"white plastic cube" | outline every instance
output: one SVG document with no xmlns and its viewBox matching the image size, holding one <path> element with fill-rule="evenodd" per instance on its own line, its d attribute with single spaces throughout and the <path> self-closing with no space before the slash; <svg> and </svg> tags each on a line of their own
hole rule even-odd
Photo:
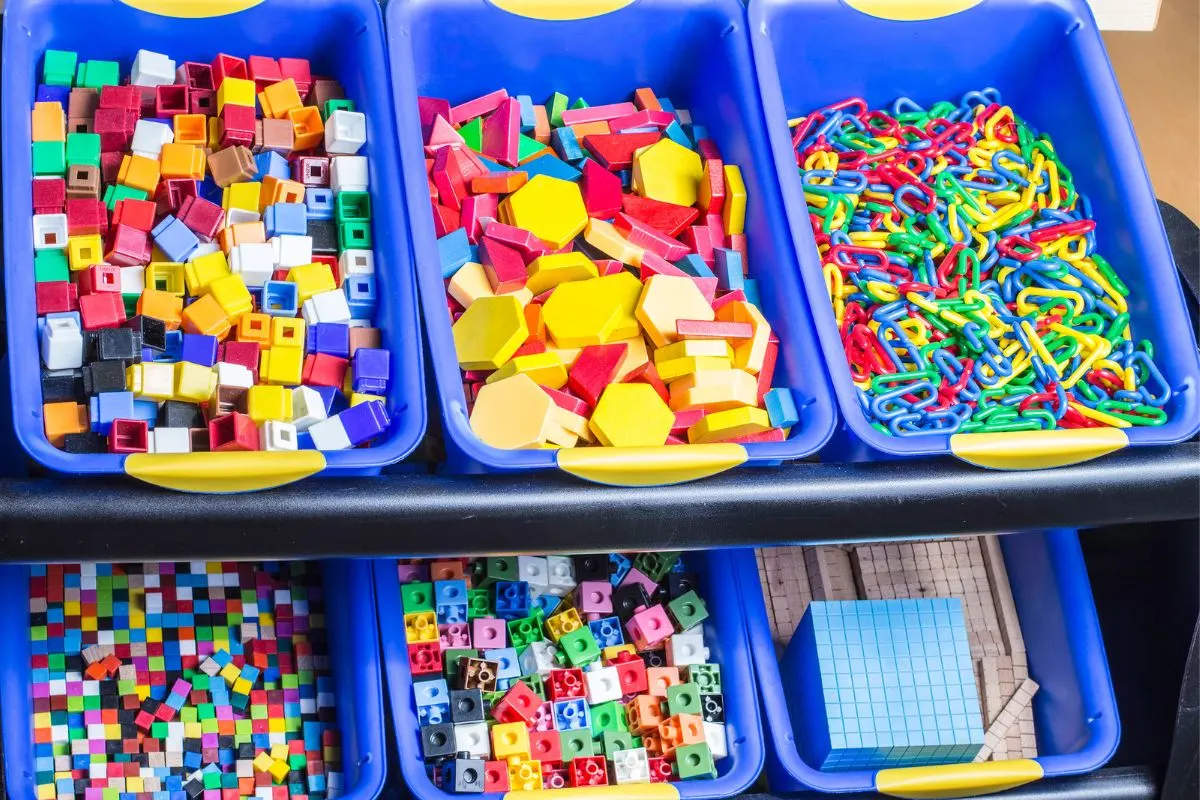
<svg viewBox="0 0 1200 800">
<path fill-rule="evenodd" d="M 703 727 L 706 741 L 712 754 L 714 760 L 722 759 L 728 756 L 728 748 L 725 727 L 723 723 L 704 722 Z"/>
<path fill-rule="evenodd" d="M 486 760 L 490 758 L 491 752 L 487 722 L 455 723 L 454 728 L 456 752 L 468 752 L 472 757 Z"/>
<path fill-rule="evenodd" d="M 340 419 L 335 416 L 321 421 L 314 424 L 308 429 L 316 449 L 322 451 L 333 451 L 351 448 L 351 443 Z"/>
<path fill-rule="evenodd" d="M 702 631 L 693 633 L 679 633 L 670 637 L 667 648 L 667 664 L 673 666 L 683 666 L 706 663 L 708 659 L 709 651 L 704 644 L 704 637 Z"/>
<path fill-rule="evenodd" d="M 208 242 L 200 241 L 195 249 L 191 253 L 188 258 L 190 260 L 195 260 L 205 255 L 211 254 L 220 251 L 220 246 L 216 240 Z"/>
<path fill-rule="evenodd" d="M 229 257 L 229 263 L 231 272 L 242 276 L 244 283 L 248 286 L 260 287 L 267 281 L 271 279 L 274 268 L 274 249 L 270 243 L 251 243 L 239 245 L 232 250 Z"/>
<path fill-rule="evenodd" d="M 345 324 L 351 321 L 351 314 L 345 294 L 340 290 L 335 289 L 314 295 L 303 303 L 301 309 L 302 315 L 308 325 L 323 323 Z"/>
<path fill-rule="evenodd" d="M 34 250 L 53 249 L 65 249 L 68 244 L 68 220 L 66 214 L 43 214 L 32 216 Z"/>
<path fill-rule="evenodd" d="M 226 211 L 226 226 L 230 226 L 243 223 L 254 222 L 261 221 L 262 217 L 260 213 L 246 209 L 236 208 L 231 208 Z"/>
<path fill-rule="evenodd" d="M 531 556 L 518 556 L 518 580 L 527 582 L 531 587 L 535 587 L 541 590 L 546 590 L 549 586 L 549 576 L 547 560 L 545 557 Z"/>
<path fill-rule="evenodd" d="M 145 50 L 139 50 L 136 55 L 132 66 L 131 77 L 131 84 L 139 86 L 149 86 L 153 87 L 175 83 L 176 77 L 176 62 L 172 59 L 165 55 Z"/>
<path fill-rule="evenodd" d="M 543 641 L 537 641 L 530 644 L 519 656 L 519 664 L 523 675 L 538 674 L 547 676 L 551 670 L 558 667 L 554 658 L 554 648 L 550 643 Z"/>
<path fill-rule="evenodd" d="M 156 160 L 160 158 L 162 149 L 165 144 L 174 143 L 174 131 L 171 127 L 163 123 L 143 119 L 136 122 L 131 148 L 136 155 Z"/>
<path fill-rule="evenodd" d="M 122 294 L 135 294 L 139 295 L 145 290 L 145 267 L 139 266 L 124 266 L 120 268 L 120 290 Z"/>
<path fill-rule="evenodd" d="M 83 365 L 84 345 L 81 327 L 77 314 L 70 312 L 59 315 L 55 314 L 47 315 L 41 338 L 41 355 L 47 369 L 54 370 L 79 368 Z"/>
<path fill-rule="evenodd" d="M 374 255 L 372 250 L 356 249 L 347 249 L 340 254 L 339 261 L 339 271 L 344 281 L 347 276 L 354 275 L 373 275 L 375 271 Z"/>
<path fill-rule="evenodd" d="M 551 594 L 562 597 L 567 595 L 574 591 L 576 587 L 573 562 L 571 558 L 562 556 L 550 556 L 546 557 L 548 576 L 548 587 L 547 591 Z"/>
<path fill-rule="evenodd" d="M 294 424 L 277 420 L 266 420 L 260 427 L 260 439 L 262 448 L 267 451 L 294 451 L 298 449 L 297 436 L 297 430 Z"/>
<path fill-rule="evenodd" d="M 312 237 L 286 234 L 271 238 L 269 243 L 274 249 L 274 254 L 279 268 L 288 268 L 307 265 L 312 263 Z"/>
<path fill-rule="evenodd" d="M 320 394 L 313 387 L 299 386 L 292 391 L 292 423 L 299 432 L 308 430 L 317 423 L 327 418 L 326 408 Z"/>
<path fill-rule="evenodd" d="M 622 691 L 619 672 L 616 667 L 610 666 L 584 672 L 584 679 L 587 689 L 587 698 L 589 705 L 596 705 L 611 701 L 619 701 L 622 696 Z"/>
<path fill-rule="evenodd" d="M 335 193 L 350 191 L 367 191 L 369 184 L 369 170 L 367 158 L 362 156 L 344 155 L 331 158 L 330 175 L 331 187 Z"/>
<path fill-rule="evenodd" d="M 228 362 L 217 362 L 215 366 L 218 386 L 229 386 L 249 388 L 254 385 L 254 376 L 250 369 L 242 365 Z"/>
<path fill-rule="evenodd" d="M 326 151 L 332 155 L 355 155 L 366 142 L 366 118 L 363 113 L 345 110 L 338 110 L 329 116 L 325 123 L 325 143 Z"/>
<path fill-rule="evenodd" d="M 175 454 L 191 452 L 191 438 L 189 429 L 185 428 L 160 427 L 153 430 L 155 447 L 154 452 Z"/>
<path fill-rule="evenodd" d="M 616 780 L 617 784 L 643 783 L 650 782 L 648 755 L 645 748 L 633 748 L 626 750 L 615 750 L 612 757 Z"/>
</svg>

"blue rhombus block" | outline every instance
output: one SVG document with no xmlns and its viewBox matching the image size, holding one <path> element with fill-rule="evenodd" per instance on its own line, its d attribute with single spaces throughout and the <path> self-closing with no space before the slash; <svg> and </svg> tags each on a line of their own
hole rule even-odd
<svg viewBox="0 0 1200 800">
<path fill-rule="evenodd" d="M 813 601 L 784 654 L 784 675 L 800 682 L 801 691 L 791 693 L 789 703 L 802 753 L 810 766 L 829 771 L 866 770 L 970 762 L 984 744 L 984 730 L 962 604 L 956 597 L 903 600 L 857 601 Z"/>
</svg>

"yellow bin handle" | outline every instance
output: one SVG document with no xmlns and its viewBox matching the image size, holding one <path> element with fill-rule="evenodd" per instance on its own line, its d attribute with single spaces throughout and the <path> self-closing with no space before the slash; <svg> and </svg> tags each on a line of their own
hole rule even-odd
<svg viewBox="0 0 1200 800">
<path fill-rule="evenodd" d="M 948 16 L 968 9 L 980 4 L 984 0 L 843 0 L 847 5 L 863 13 L 881 18 L 899 21 L 927 20 Z"/>
<path fill-rule="evenodd" d="M 1121 449 L 1128 445 L 1128 436 L 1119 428 L 1091 428 L 1001 433 L 957 434 L 951 436 L 951 450 L 958 458 L 979 466 L 1003 470 L 1028 470 L 1043 469 L 1081 463 Z"/>
<path fill-rule="evenodd" d="M 260 4 L 264 0 L 119 0 L 119 2 L 142 11 L 161 16 L 196 19 L 229 15 L 239 12 Z"/>
<path fill-rule="evenodd" d="M 974 797 L 997 793 L 1030 783 L 1043 777 L 1043 768 L 1036 760 L 1018 759 L 1005 761 L 882 770 L 876 774 L 876 788 L 880 793 L 895 797 L 917 800 Z"/>
<path fill-rule="evenodd" d="M 494 6 L 509 13 L 533 19 L 549 21 L 561 21 L 585 19 L 598 16 L 621 9 L 631 4 L 634 0 L 487 0 Z"/>
<path fill-rule="evenodd" d="M 557 461 L 559 468 L 573 475 L 598 483 L 617 486 L 660 486 L 681 483 L 715 475 L 744 463 L 747 457 L 745 448 L 737 444 L 699 444 L 655 447 L 627 448 L 614 447 L 570 448 L 558 450 Z"/>
<path fill-rule="evenodd" d="M 150 484 L 179 491 L 202 493 L 235 493 L 261 490 L 286 485 L 320 472 L 326 465 L 324 453 L 312 450 L 297 451 L 203 452 L 180 454 L 132 454 L 125 459 L 124 468 L 127 474 Z"/>
</svg>

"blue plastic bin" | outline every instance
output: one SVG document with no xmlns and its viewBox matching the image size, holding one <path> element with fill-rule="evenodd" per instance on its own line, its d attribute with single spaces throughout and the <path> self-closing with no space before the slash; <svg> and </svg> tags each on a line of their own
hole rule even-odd
<svg viewBox="0 0 1200 800">
<path fill-rule="evenodd" d="M 382 80 L 387 64 L 380 8 L 374 0 L 139 0 L 137 9 L 121 0 L 11 0 L 6 7 L 3 49 L 4 141 L 5 268 L 14 420 L 21 443 L 32 456 L 53 471 L 81 474 L 127 473 L 172 488 L 201 491 L 242 491 L 287 483 L 319 472 L 328 475 L 370 475 L 410 454 L 425 433 L 426 415 L 421 347 L 411 253 L 398 180 L 394 111 Z M 314 74 L 336 77 L 366 116 L 372 202 L 374 211 L 376 276 L 379 281 L 377 323 L 383 330 L 383 346 L 393 354 L 387 408 L 393 424 L 371 447 L 333 452 L 192 453 L 185 456 L 150 455 L 68 454 L 52 446 L 44 435 L 32 264 L 30 114 L 46 48 L 76 50 L 82 59 L 117 59 L 126 75 L 138 48 L 152 49 L 176 59 L 209 62 L 219 53 L 310 58 Z"/>
<path fill-rule="evenodd" d="M 686 567 L 699 578 L 710 617 L 703 625 L 711 660 L 721 665 L 729 756 L 716 762 L 718 778 L 661 784 L 631 784 L 579 790 L 597 800 L 664 800 L 732 797 L 746 791 L 762 770 L 764 759 L 763 738 L 749 644 L 735 574 L 734 551 L 684 553 Z M 374 568 L 385 667 L 401 770 L 407 787 L 418 800 L 451 800 L 462 796 L 436 788 L 427 776 L 420 749 L 419 726 L 408 661 L 400 588 L 396 559 L 378 559 Z M 754 563 L 753 550 L 742 553 Z M 494 793 L 482 796 L 493 798 L 500 796 Z"/>
<path fill-rule="evenodd" d="M 344 800 L 372 800 L 383 790 L 386 769 L 379 647 L 374 614 L 374 594 L 370 578 L 370 561 L 340 559 L 321 562 L 329 650 L 341 739 Z M 0 600 L 9 611 L 0 622 L 0 679 L 6 687 L 2 715 L 6 797 L 16 800 L 34 800 L 36 796 L 33 773 L 32 726 L 30 695 L 29 567 L 6 564 L 0 567 Z"/>
<path fill-rule="evenodd" d="M 446 430 L 451 470 L 462 472 L 502 472 L 559 467 L 591 479 L 624 484 L 663 484 L 699 477 L 743 463 L 775 463 L 812 454 L 824 444 L 835 426 L 833 404 L 793 262 L 793 247 L 778 205 L 780 196 L 762 120 L 742 5 L 736 0 L 589 0 L 585 2 L 540 3 L 521 0 L 392 0 L 386 13 L 406 191 L 426 325 Z M 751 275 L 760 281 L 763 310 L 781 341 L 775 384 L 795 391 L 801 419 L 786 442 L 744 445 L 679 446 L 635 449 L 502 450 L 485 445 L 471 432 L 438 260 L 416 104 L 416 96 L 436 96 L 460 103 L 502 87 L 540 100 L 557 91 L 595 103 L 623 101 L 647 85 L 704 124 L 728 162 L 741 166 L 748 193 L 747 232 Z M 546 20 L 531 17 L 540 11 L 587 18 Z"/>
<path fill-rule="evenodd" d="M 1042 778 L 1086 773 L 1099 768 L 1114 754 L 1120 738 L 1120 724 L 1103 642 L 1077 533 L 1070 529 L 1012 534 L 999 537 L 1026 648 L 1030 674 L 1041 686 L 1034 698 L 1034 716 L 1040 755 L 1035 759 L 880 771 L 822 772 L 807 764 L 799 751 L 789 707 L 789 695 L 800 692 L 798 675 L 783 672 L 767 622 L 765 603 L 754 555 L 738 553 L 737 565 L 768 733 L 767 777 L 775 791 L 864 792 L 874 790 L 903 797 L 972 796 L 995 792 Z M 916 788 L 945 792 L 941 794 L 916 794 Z"/>
<path fill-rule="evenodd" d="M 887 0 L 750 0 L 748 9 L 755 59 L 771 142 L 811 309 L 852 445 L 836 455 L 867 460 L 878 457 L 953 454 L 980 465 L 1003 468 L 1038 468 L 1078 462 L 1131 445 L 1159 445 L 1184 441 L 1200 430 L 1200 363 L 1183 296 L 1153 192 L 1099 32 L 1085 0 L 942 0 L 917 4 Z M 1130 288 L 1131 326 L 1136 336 L 1154 341 L 1157 363 L 1176 394 L 1166 408 L 1171 419 L 1161 427 L 997 434 L 890 436 L 870 427 L 856 396 L 825 285 L 790 141 L 787 120 L 848 97 L 859 96 L 878 109 L 905 95 L 925 105 L 989 86 L 999 88 L 1006 103 L 1037 128 L 1051 135 L 1063 160 L 1073 170 L 1077 188 L 1092 199 L 1099 248 Z"/>
</svg>

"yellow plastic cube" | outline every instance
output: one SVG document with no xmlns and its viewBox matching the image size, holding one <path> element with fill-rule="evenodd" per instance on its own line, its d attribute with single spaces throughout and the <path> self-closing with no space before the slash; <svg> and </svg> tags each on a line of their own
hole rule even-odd
<svg viewBox="0 0 1200 800">
<path fill-rule="evenodd" d="M 635 311 L 643 287 L 637 277 L 625 271 L 614 275 L 560 284 L 543 306 L 542 318 L 557 347 L 574 348 L 633 338 L 639 335 L 641 330 Z"/>
<path fill-rule="evenodd" d="M 268 383 L 286 385 L 300 385 L 302 378 L 304 354 L 304 349 L 300 347 L 275 347 L 270 350 L 264 351 L 260 354 L 260 377 L 264 377 Z"/>
<path fill-rule="evenodd" d="M 212 368 L 203 365 L 182 361 L 174 364 L 175 372 L 175 399 L 184 401 L 200 403 L 206 402 L 211 398 L 216 386 L 216 375 Z"/>
<path fill-rule="evenodd" d="M 125 186 L 141 190 L 150 195 L 155 194 L 160 178 L 160 166 L 158 160 L 136 155 L 127 155 L 122 159 L 118 175 L 118 183 Z"/>
<path fill-rule="evenodd" d="M 247 106 L 252 108 L 256 107 L 256 86 L 252 80 L 232 78 L 225 78 L 217 91 L 217 109 L 218 115 L 226 104 L 241 106 Z"/>
<path fill-rule="evenodd" d="M 234 663 L 230 663 L 220 670 L 220 676 L 224 679 L 226 683 L 232 686 L 233 682 L 237 680 L 241 673 L 239 668 Z"/>
<path fill-rule="evenodd" d="M 674 422 L 675 416 L 653 387 L 644 383 L 625 383 L 621 384 L 611 384 L 604 389 L 589 423 L 591 430 L 602 445 L 621 447 L 657 446 L 664 445 Z"/>
<path fill-rule="evenodd" d="M 277 348 L 304 348 L 306 339 L 306 324 L 304 319 L 299 318 L 273 317 L 271 323 L 271 346 Z"/>
<path fill-rule="evenodd" d="M 268 771 L 272 778 L 273 783 L 277 785 L 283 784 L 291 770 L 289 765 L 286 760 L 275 760 Z M 227 82 L 231 79 L 226 79 Z"/>
<path fill-rule="evenodd" d="M 546 626 L 551 639 L 556 642 L 563 636 L 580 628 L 582 624 L 577 610 L 573 608 L 554 615 L 546 619 Z"/>
<path fill-rule="evenodd" d="M 103 262 L 104 258 L 104 247 L 103 238 L 99 235 L 88 235 L 82 236 L 68 237 L 68 258 L 70 271 L 78 271 L 86 269 L 93 265 Z"/>
<path fill-rule="evenodd" d="M 526 229 L 556 249 L 562 249 L 587 226 L 589 219 L 578 184 L 545 175 L 538 175 L 501 202 L 501 213 L 509 219 L 512 225 Z"/>
<path fill-rule="evenodd" d="M 287 280 L 296 284 L 300 303 L 305 302 L 313 296 L 323 292 L 334 290 L 338 288 L 329 264 L 319 263 L 309 264 L 290 268 L 287 275 Z"/>
<path fill-rule="evenodd" d="M 368 402 L 377 401 L 386 403 L 386 397 L 379 395 L 364 393 L 352 392 L 349 401 L 349 406 L 352 407 Z"/>
<path fill-rule="evenodd" d="M 541 762 L 535 759 L 522 759 L 518 757 L 508 759 L 510 790 L 514 792 L 529 791 L 540 791 L 543 787 L 543 779 Z"/>
<path fill-rule="evenodd" d="M 253 307 L 253 299 L 241 275 L 230 274 L 213 280 L 206 288 L 210 295 L 215 298 L 232 323 L 236 323 L 242 315 L 251 311 Z"/>
<path fill-rule="evenodd" d="M 435 612 L 431 611 L 407 613 L 404 618 L 407 643 L 411 644 L 427 642 L 435 642 L 439 640 L 439 631 Z"/>
<path fill-rule="evenodd" d="M 453 324 L 452 332 L 460 367 L 466 370 L 496 370 L 508 361 L 528 335 L 528 329 L 522 305 L 518 299 L 510 296 L 498 296 L 479 299 Z"/>
<path fill-rule="evenodd" d="M 231 275 L 230 269 L 226 255 L 219 250 L 196 258 L 184 265 L 184 273 L 187 291 L 190 295 L 197 296 L 207 294 L 212 283 L 221 278 Z"/>
<path fill-rule="evenodd" d="M 270 85 L 257 95 L 265 117 L 276 119 L 286 118 L 290 110 L 302 107 L 302 101 L 293 78 L 288 79 Z"/>
<path fill-rule="evenodd" d="M 262 184 L 258 182 L 242 182 L 233 184 L 223 189 L 223 206 L 226 211 L 234 209 L 249 211 L 255 213 L 260 213 L 260 200 Z"/>
<path fill-rule="evenodd" d="M 256 771 L 264 773 L 268 772 L 273 763 L 273 760 L 268 752 L 264 750 L 257 755 L 253 761 L 253 766 Z"/>
<path fill-rule="evenodd" d="M 492 742 L 492 754 L 494 759 L 506 761 L 514 757 L 521 759 L 527 759 L 530 754 L 530 746 L 527 728 L 523 722 L 513 722 L 494 725 L 491 730 Z"/>
<path fill-rule="evenodd" d="M 172 262 L 151 262 L 146 268 L 144 275 L 145 284 L 146 288 L 165 292 L 182 298 L 186 292 L 186 269 L 184 264 Z"/>
<path fill-rule="evenodd" d="M 277 385 L 255 385 L 248 390 L 246 398 L 247 413 L 257 425 L 269 420 L 288 422 L 291 418 L 292 402 L 291 392 L 283 386 Z"/>
<path fill-rule="evenodd" d="M 174 377 L 174 365 L 169 363 L 145 362 L 128 366 L 126 373 L 127 389 L 140 399 L 167 400 L 173 398 L 175 382 Z"/>
<path fill-rule="evenodd" d="M 240 677 L 233 682 L 232 690 L 234 693 L 248 696 L 252 688 L 252 683 L 244 677 Z"/>
</svg>

